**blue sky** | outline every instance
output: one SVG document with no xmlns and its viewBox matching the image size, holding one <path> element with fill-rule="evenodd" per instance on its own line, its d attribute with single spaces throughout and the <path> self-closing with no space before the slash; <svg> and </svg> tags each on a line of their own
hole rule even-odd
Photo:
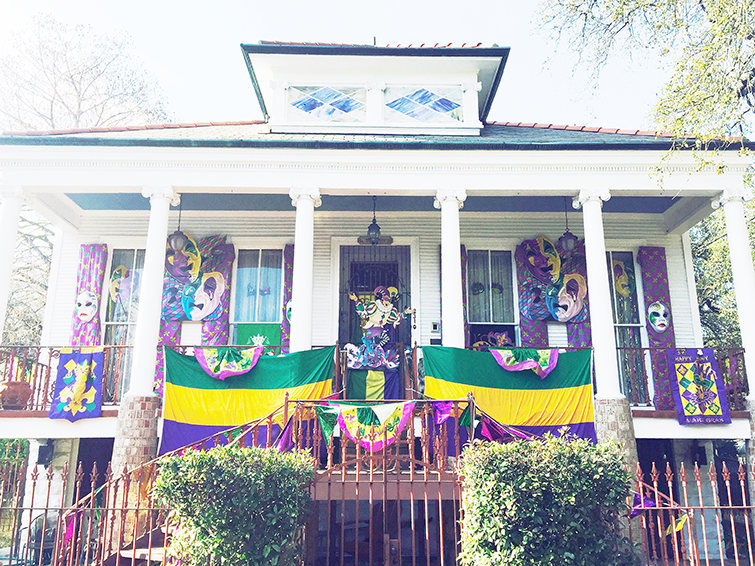
<svg viewBox="0 0 755 566">
<path fill-rule="evenodd" d="M 420 2 L 413 0 L 383 0 L 376 2 L 250 0 L 182 1 L 165 0 L 117 2 L 106 0 L 0 0 L 0 51 L 14 31 L 21 30 L 35 13 L 46 13 L 68 24 L 89 24 L 97 31 L 107 33 L 122 31 L 129 33 L 145 66 L 157 77 L 164 91 L 174 121 L 185 122 L 259 119 L 260 115 L 238 45 L 263 39 L 287 41 L 310 41 L 372 44 L 374 36 L 379 45 L 458 42 L 489 43 L 512 47 L 510 58 L 490 116 L 490 120 L 599 126 L 632 129 L 653 129 L 648 115 L 665 77 L 654 58 L 617 56 L 603 69 L 597 90 L 589 81 L 592 69 L 575 66 L 575 57 L 565 48 L 556 51 L 555 41 L 539 30 L 537 1 L 484 0 Z"/>
</svg>

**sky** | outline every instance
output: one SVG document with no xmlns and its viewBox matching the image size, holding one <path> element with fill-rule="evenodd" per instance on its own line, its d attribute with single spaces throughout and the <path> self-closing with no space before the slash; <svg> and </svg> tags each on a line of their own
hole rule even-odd
<svg viewBox="0 0 755 566">
<path fill-rule="evenodd" d="M 387 44 L 486 43 L 512 48 L 489 120 L 595 126 L 629 129 L 654 129 L 649 114 L 666 75 L 656 60 L 649 56 L 616 55 L 602 71 L 597 86 L 590 80 L 593 68 L 575 65 L 576 57 L 563 45 L 558 50 L 554 39 L 545 33 L 538 22 L 538 3 L 534 0 L 478 0 L 452 1 L 382 0 L 378 2 L 349 2 L 329 0 L 320 4 L 311 0 L 183 0 L 131 0 L 125 3 L 108 0 L 0 0 L 0 53 L 8 47 L 13 33 L 22 31 L 35 14 L 45 13 L 66 24 L 89 24 L 96 32 L 108 34 L 124 32 L 130 35 L 139 58 L 161 85 L 173 122 L 233 121 L 261 118 L 239 45 L 264 40 L 346 43 Z"/>
</svg>

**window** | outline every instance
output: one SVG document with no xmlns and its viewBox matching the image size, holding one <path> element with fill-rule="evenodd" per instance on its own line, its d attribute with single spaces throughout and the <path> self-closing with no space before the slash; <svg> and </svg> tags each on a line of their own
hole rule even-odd
<svg viewBox="0 0 755 566">
<path fill-rule="evenodd" d="M 467 253 L 467 315 L 472 343 L 485 339 L 491 333 L 507 333 L 509 341 L 516 342 L 515 325 L 515 314 L 513 292 L 513 280 L 512 255 L 510 251 L 470 250 Z"/>
<path fill-rule="evenodd" d="M 633 252 L 607 252 L 607 261 L 610 277 L 613 321 L 616 335 L 619 369 L 623 392 L 631 402 L 645 403 L 648 401 L 644 384 L 642 344 L 642 327 L 640 315 L 640 307 L 636 282 L 637 281 Z"/>
<path fill-rule="evenodd" d="M 109 392 L 114 393 L 117 385 L 119 395 L 127 390 L 130 373 L 132 350 L 126 346 L 133 346 L 138 309 L 140 280 L 144 264 L 145 251 L 134 249 L 115 249 L 112 253 L 110 276 L 108 282 L 104 344 L 122 347 L 112 349 L 108 355 L 107 382 L 105 386 Z"/>
<path fill-rule="evenodd" d="M 280 345 L 280 326 L 283 315 L 282 295 L 283 291 L 283 251 L 279 249 L 256 249 L 252 250 L 239 250 L 235 278 L 235 302 L 233 310 L 234 344 Z"/>
</svg>

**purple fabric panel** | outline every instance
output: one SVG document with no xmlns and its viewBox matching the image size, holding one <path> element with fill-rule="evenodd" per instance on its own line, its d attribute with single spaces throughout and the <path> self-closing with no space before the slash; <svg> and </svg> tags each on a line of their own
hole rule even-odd
<svg viewBox="0 0 755 566">
<path fill-rule="evenodd" d="M 542 348 L 547 348 L 548 344 L 547 323 L 543 320 L 533 320 L 523 316 L 524 306 L 523 301 L 527 301 L 531 302 L 537 293 L 533 293 L 534 288 L 539 286 L 528 268 L 522 260 L 522 255 L 519 253 L 515 253 L 518 287 L 519 292 L 520 326 L 521 342 L 523 347 Z"/>
<path fill-rule="evenodd" d="M 76 346 L 93 346 L 100 345 L 101 341 L 100 318 L 99 307 L 101 303 L 102 292 L 108 253 L 107 246 L 103 244 L 81 245 L 78 278 L 76 292 L 76 299 L 82 292 L 89 292 L 95 295 L 98 310 L 94 317 L 88 322 L 82 322 L 78 317 L 74 306 L 71 345 Z"/>
<path fill-rule="evenodd" d="M 158 345 L 172 347 L 178 346 L 180 342 L 181 326 L 181 321 L 172 321 L 160 320 L 160 331 L 158 339 Z M 153 388 L 156 393 L 162 398 L 164 393 L 164 348 L 159 346 L 157 354 L 155 378 Z"/>
<path fill-rule="evenodd" d="M 669 367 L 673 370 L 672 387 L 672 393 L 680 425 L 714 424 L 731 424 L 731 419 L 725 387 L 714 351 L 710 349 L 697 349 L 693 348 L 681 349 L 670 348 L 666 351 Z M 685 387 L 685 391 L 681 391 L 680 380 Z M 685 406 L 691 410 L 689 414 L 685 412 Z M 679 366 L 679 375 L 677 375 L 677 366 Z M 686 370 L 691 366 L 692 372 Z M 715 383 L 715 392 L 712 388 Z"/>
<path fill-rule="evenodd" d="M 213 435 L 232 428 L 228 426 L 199 425 L 187 424 L 165 419 L 158 455 L 159 456 L 199 441 Z M 262 425 L 256 430 L 257 434 L 250 433 L 246 435 L 244 445 L 252 447 L 255 435 L 257 445 L 267 446 L 267 425 Z M 273 424 L 270 432 L 271 446 L 275 439 L 279 437 L 281 432 L 281 426 Z M 221 436 L 220 445 L 226 445 L 227 439 Z M 215 443 L 211 443 L 207 448 L 212 448 Z"/>
<path fill-rule="evenodd" d="M 470 348 L 472 343 L 467 313 L 467 287 L 466 283 L 467 279 L 467 272 L 468 256 L 466 246 L 462 245 L 461 248 L 461 266 L 462 288 L 463 319 L 465 342 L 465 348 Z"/>
<path fill-rule="evenodd" d="M 199 244 L 203 259 L 202 264 L 202 272 L 220 272 L 226 280 L 226 288 L 221 299 L 220 312 L 210 320 L 204 320 L 202 324 L 202 345 L 227 345 L 229 341 L 229 326 L 230 292 L 232 284 L 232 268 L 235 257 L 234 245 L 225 243 L 225 237 L 214 236 L 202 239 Z"/>
<path fill-rule="evenodd" d="M 571 258 L 564 260 L 562 254 L 562 268 L 567 273 L 575 273 L 583 276 L 587 284 L 587 294 L 584 299 L 583 316 L 577 317 L 584 320 L 578 322 L 570 321 L 566 323 L 569 347 L 586 348 L 592 347 L 591 332 L 591 326 L 589 316 L 589 290 L 590 286 L 587 280 L 584 241 L 578 240 L 576 248 Z"/>
<path fill-rule="evenodd" d="M 294 251 L 294 244 L 288 244 L 284 247 L 283 256 L 284 278 L 284 285 L 282 309 L 281 338 L 280 342 L 281 346 L 281 353 L 288 353 L 289 351 L 291 324 L 286 315 L 287 311 L 287 305 L 292 297 L 293 269 Z"/>
<path fill-rule="evenodd" d="M 673 321 L 673 314 L 671 306 L 665 249 L 661 247 L 639 247 L 637 259 L 641 269 L 645 308 L 655 302 L 663 303 L 671 312 L 670 323 L 668 327 L 664 332 L 659 334 L 654 331 L 646 320 L 649 344 L 650 348 L 675 348 L 675 339 Z M 659 410 L 671 410 L 675 408 L 667 356 L 665 352 L 655 349 L 651 354 L 651 362 L 655 388 L 654 399 L 654 406 Z"/>
<path fill-rule="evenodd" d="M 517 429 L 539 436 L 549 433 L 556 437 L 561 436 L 561 428 L 568 428 L 567 433 L 582 438 L 590 440 L 594 443 L 597 443 L 597 438 L 595 430 L 595 426 L 593 422 L 586 422 L 582 423 L 573 423 L 566 425 L 542 426 L 527 426 L 517 425 Z"/>
</svg>

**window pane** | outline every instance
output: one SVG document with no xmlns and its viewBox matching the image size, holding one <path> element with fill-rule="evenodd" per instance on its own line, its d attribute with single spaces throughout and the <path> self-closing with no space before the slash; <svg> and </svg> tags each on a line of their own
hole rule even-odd
<svg viewBox="0 0 755 566">
<path fill-rule="evenodd" d="M 135 323 L 137 319 L 139 298 L 140 292 L 141 276 L 144 268 L 145 250 L 137 250 L 134 266 L 130 276 L 133 288 L 129 322 Z"/>
<path fill-rule="evenodd" d="M 235 313 L 235 321 L 240 322 L 252 322 L 256 321 L 257 288 L 259 271 L 259 250 L 239 250 L 238 262 L 236 276 Z"/>
<path fill-rule="evenodd" d="M 513 285 L 511 261 L 511 252 L 507 251 L 491 251 L 490 256 L 491 278 L 492 322 L 501 323 L 514 323 L 513 291 Z"/>
<path fill-rule="evenodd" d="M 631 403 L 647 403 L 646 384 L 646 378 L 644 370 L 644 356 L 641 346 L 641 328 L 637 326 L 617 326 L 615 330 L 618 349 L 618 361 L 622 390 Z"/>
<path fill-rule="evenodd" d="M 258 322 L 279 322 L 282 316 L 281 301 L 282 269 L 282 250 L 262 250 L 260 278 Z"/>
<path fill-rule="evenodd" d="M 128 321 L 132 294 L 133 268 L 135 254 L 135 250 L 113 250 L 110 276 L 109 281 L 106 321 L 111 322 L 124 322 Z"/>
<path fill-rule="evenodd" d="M 467 258 L 467 292 L 468 318 L 470 323 L 481 322 L 491 322 L 490 313 L 490 282 L 488 250 L 469 250 Z"/>
<path fill-rule="evenodd" d="M 611 252 L 611 269 L 615 300 L 616 323 L 621 324 L 639 324 L 639 313 L 633 255 L 631 252 Z"/>
</svg>

